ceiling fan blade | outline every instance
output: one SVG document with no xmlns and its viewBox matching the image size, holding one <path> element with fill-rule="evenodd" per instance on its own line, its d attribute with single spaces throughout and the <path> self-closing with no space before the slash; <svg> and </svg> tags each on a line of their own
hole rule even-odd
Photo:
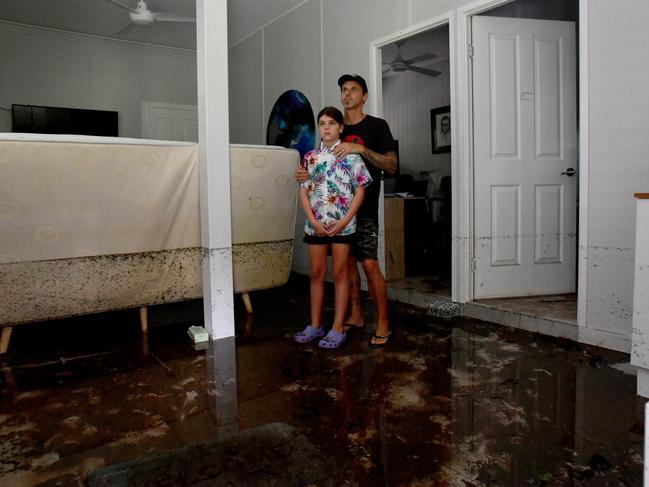
<svg viewBox="0 0 649 487">
<path fill-rule="evenodd" d="M 156 21 L 179 22 L 196 22 L 195 17 L 177 15 L 175 14 L 166 13 L 154 12 L 154 16 Z"/>
<path fill-rule="evenodd" d="M 134 26 L 135 25 L 131 22 L 130 22 L 118 32 L 117 35 L 124 35 L 130 32 Z"/>
<path fill-rule="evenodd" d="M 118 6 L 131 12 L 136 12 L 136 10 L 116 0 L 106 0 L 113 4 Z"/>
<path fill-rule="evenodd" d="M 434 77 L 439 76 L 442 72 L 413 66 L 408 66 L 407 68 L 408 70 L 431 76 Z"/>
<path fill-rule="evenodd" d="M 410 59 L 404 60 L 407 64 L 417 63 L 423 61 L 436 58 L 438 57 L 437 55 L 430 53 L 425 53 Z"/>
</svg>

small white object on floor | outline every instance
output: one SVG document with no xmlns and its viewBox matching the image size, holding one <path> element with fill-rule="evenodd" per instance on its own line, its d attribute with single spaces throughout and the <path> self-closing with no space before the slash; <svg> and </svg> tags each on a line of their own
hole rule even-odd
<svg viewBox="0 0 649 487">
<path fill-rule="evenodd" d="M 209 341 L 204 341 L 200 342 L 194 342 L 194 350 L 196 351 L 207 350 L 207 349 L 209 345 Z"/>
<path fill-rule="evenodd" d="M 204 342 L 209 340 L 209 335 L 206 329 L 202 326 L 190 326 L 187 331 L 189 336 L 195 343 Z"/>
</svg>

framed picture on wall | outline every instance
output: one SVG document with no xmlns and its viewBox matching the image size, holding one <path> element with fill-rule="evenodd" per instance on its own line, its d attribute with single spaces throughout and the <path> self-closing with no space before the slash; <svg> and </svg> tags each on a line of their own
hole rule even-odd
<svg viewBox="0 0 649 487">
<path fill-rule="evenodd" d="M 432 152 L 433 154 L 449 152 L 451 151 L 451 129 L 450 106 L 444 106 L 437 108 L 431 109 L 431 128 Z"/>
</svg>

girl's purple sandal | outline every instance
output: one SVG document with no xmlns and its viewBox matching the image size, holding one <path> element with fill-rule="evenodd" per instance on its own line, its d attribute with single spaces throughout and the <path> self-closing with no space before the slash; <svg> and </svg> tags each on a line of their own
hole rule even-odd
<svg viewBox="0 0 649 487">
<path fill-rule="evenodd" d="M 323 339 L 319 341 L 318 346 L 321 348 L 329 349 L 333 349 L 337 348 L 345 341 L 346 337 L 346 332 L 339 333 L 331 329 Z"/>
<path fill-rule="evenodd" d="M 299 343 L 307 343 L 315 339 L 320 338 L 325 334 L 323 327 L 315 328 L 310 325 L 306 325 L 308 326 L 302 331 L 297 333 L 293 336 L 293 340 Z"/>
</svg>

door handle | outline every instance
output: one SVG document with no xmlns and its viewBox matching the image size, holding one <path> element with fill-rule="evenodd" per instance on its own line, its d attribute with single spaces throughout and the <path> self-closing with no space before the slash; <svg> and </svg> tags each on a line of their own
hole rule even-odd
<svg viewBox="0 0 649 487">
<path fill-rule="evenodd" d="M 572 177 L 576 172 L 574 168 L 570 167 L 566 169 L 567 170 L 561 173 L 562 175 L 566 175 L 570 177 Z"/>
</svg>

